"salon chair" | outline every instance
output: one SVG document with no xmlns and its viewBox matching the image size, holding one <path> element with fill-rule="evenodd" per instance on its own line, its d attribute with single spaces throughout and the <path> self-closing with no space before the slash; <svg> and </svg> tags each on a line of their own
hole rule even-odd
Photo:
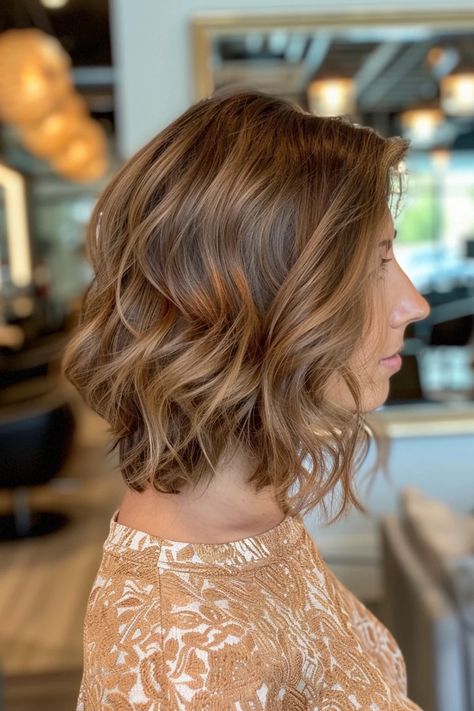
<svg viewBox="0 0 474 711">
<path fill-rule="evenodd" d="M 30 536 L 37 536 L 52 532 L 66 524 L 69 518 L 57 511 L 34 511 L 29 507 L 28 494 L 30 488 L 46 484 L 61 471 L 70 454 L 76 425 L 73 410 L 67 396 L 58 385 L 58 379 L 54 376 L 41 376 L 25 380 L 0 390 L 0 490 L 7 494 L 11 502 L 10 511 L 0 513 L 0 540 L 10 540 Z"/>
</svg>

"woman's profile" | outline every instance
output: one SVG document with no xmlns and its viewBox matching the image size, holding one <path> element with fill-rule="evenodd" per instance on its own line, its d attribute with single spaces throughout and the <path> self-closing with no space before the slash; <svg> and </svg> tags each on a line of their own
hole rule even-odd
<svg viewBox="0 0 474 711">
<path fill-rule="evenodd" d="M 280 711 L 414 711 L 419 708 L 407 698 L 406 668 L 399 647 L 387 629 L 332 573 L 303 524 L 303 515 L 339 497 L 338 517 L 352 505 L 363 509 L 354 487 L 354 471 L 372 436 L 363 415 L 386 401 L 408 323 L 427 317 L 430 308 L 395 259 L 392 199 L 400 193 L 401 165 L 409 145 L 400 137 L 386 138 L 343 117 L 318 117 L 289 101 L 250 88 L 226 87 L 190 107 L 126 162 L 100 196 L 89 224 L 86 250 L 95 274 L 84 296 L 80 320 L 64 354 L 63 371 L 89 405 L 108 422 L 128 491 L 112 519 L 84 619 L 84 668 L 76 711 Z"/>
</svg>

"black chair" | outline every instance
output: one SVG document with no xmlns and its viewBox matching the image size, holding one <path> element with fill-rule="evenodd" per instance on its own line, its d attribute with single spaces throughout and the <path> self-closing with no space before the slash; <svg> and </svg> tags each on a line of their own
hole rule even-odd
<svg viewBox="0 0 474 711">
<path fill-rule="evenodd" d="M 27 380 L 48 376 L 60 361 L 64 347 L 69 337 L 67 332 L 54 332 L 36 337 L 34 341 L 28 344 L 19 351 L 0 345 L 0 392 L 4 389 Z"/>
<path fill-rule="evenodd" d="M 0 488 L 11 492 L 12 507 L 9 513 L 0 515 L 0 540 L 10 540 L 27 536 L 37 536 L 52 532 L 67 523 L 68 517 L 57 511 L 32 511 L 28 503 L 28 489 L 48 482 L 60 471 L 68 458 L 71 450 L 76 424 L 73 410 L 66 396 L 57 384 L 57 378 L 47 377 L 28 380 L 0 391 Z"/>
</svg>

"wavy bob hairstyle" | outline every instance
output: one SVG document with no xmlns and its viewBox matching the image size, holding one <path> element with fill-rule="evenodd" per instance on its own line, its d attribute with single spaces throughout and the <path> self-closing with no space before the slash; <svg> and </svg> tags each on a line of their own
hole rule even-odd
<svg viewBox="0 0 474 711">
<path fill-rule="evenodd" d="M 296 103 L 245 87 L 227 86 L 187 109 L 122 166 L 101 195 L 95 207 L 86 236 L 86 254 L 95 274 L 83 297 L 79 319 L 63 354 L 62 371 L 88 405 L 107 421 L 113 440 L 108 454 L 118 446 L 121 473 L 127 485 L 140 493 L 151 484 L 158 492 L 172 494 L 212 479 L 215 467 L 233 447 L 243 447 L 256 465 L 248 481 L 257 491 L 271 485 L 284 513 L 308 512 L 337 489 L 343 493 L 338 518 L 350 503 L 365 511 L 353 487 L 355 465 L 365 458 L 373 431 L 361 412 L 361 386 L 347 363 L 372 325 L 377 233 L 392 197 L 400 194 L 401 164 L 409 144 L 400 137 L 384 138 L 373 129 L 353 124 L 345 117 L 320 117 L 305 111 Z M 324 385 L 332 374 L 344 379 L 355 401 L 350 411 L 324 399 Z"/>
</svg>

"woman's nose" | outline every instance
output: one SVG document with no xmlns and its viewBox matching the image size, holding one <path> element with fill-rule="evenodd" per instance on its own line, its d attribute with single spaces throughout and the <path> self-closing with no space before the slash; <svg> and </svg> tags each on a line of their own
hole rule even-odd
<svg viewBox="0 0 474 711">
<path fill-rule="evenodd" d="M 431 312 L 431 307 L 429 303 L 425 297 L 413 286 L 416 293 L 416 306 L 415 311 L 418 315 L 411 320 L 423 320 L 427 318 Z"/>
<path fill-rule="evenodd" d="M 411 322 L 423 320 L 428 317 L 431 312 L 431 308 L 429 303 L 416 288 L 407 275 L 404 272 L 404 284 L 400 287 L 398 305 L 397 311 L 399 320 L 407 325 Z"/>
</svg>

